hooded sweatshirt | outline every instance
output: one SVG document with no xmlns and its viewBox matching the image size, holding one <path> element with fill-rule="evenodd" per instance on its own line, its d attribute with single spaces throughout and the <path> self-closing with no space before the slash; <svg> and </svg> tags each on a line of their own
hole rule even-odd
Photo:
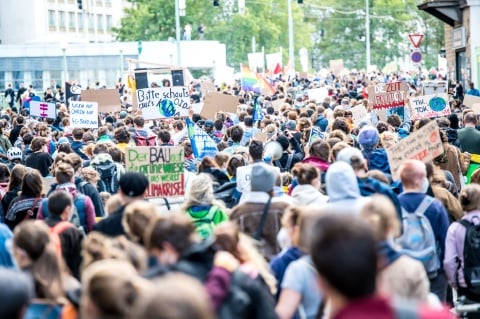
<svg viewBox="0 0 480 319">
<path fill-rule="evenodd" d="M 313 186 L 309 184 L 304 185 L 298 185 L 293 189 L 292 193 L 292 197 L 296 205 L 318 205 L 322 206 L 328 202 L 328 196 L 323 195 L 320 191 Z"/>
<path fill-rule="evenodd" d="M 363 206 L 367 202 L 366 197 L 360 196 L 360 191 L 355 173 L 352 167 L 348 164 L 344 162 L 334 162 L 329 168 L 326 174 L 326 187 L 329 200 L 325 207 L 329 209 L 335 209 L 335 211 L 348 212 L 359 214 Z"/>
</svg>

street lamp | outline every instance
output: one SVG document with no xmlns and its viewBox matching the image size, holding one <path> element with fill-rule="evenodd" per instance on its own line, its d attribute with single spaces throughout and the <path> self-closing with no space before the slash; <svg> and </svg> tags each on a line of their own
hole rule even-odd
<svg viewBox="0 0 480 319">
<path fill-rule="evenodd" d="M 292 0 L 288 0 L 288 28 L 289 48 L 289 60 L 290 66 L 291 68 L 295 68 L 294 44 L 294 34 L 293 23 L 292 4 Z"/>
<path fill-rule="evenodd" d="M 64 84 L 68 81 L 68 77 L 67 62 L 66 52 L 67 46 L 68 44 L 65 42 L 61 42 L 60 45 L 61 51 L 62 49 L 63 59 L 63 75 L 62 80 Z"/>
<path fill-rule="evenodd" d="M 179 0 L 175 0 L 175 12 L 176 32 L 176 36 L 177 56 L 177 66 L 181 66 L 181 58 L 180 39 L 180 7 Z"/>
<path fill-rule="evenodd" d="M 371 62 L 371 57 L 370 38 L 370 25 L 369 6 L 369 0 L 366 0 L 366 10 L 365 15 L 366 13 L 365 21 L 366 41 L 366 72 L 368 72 Z"/>
</svg>

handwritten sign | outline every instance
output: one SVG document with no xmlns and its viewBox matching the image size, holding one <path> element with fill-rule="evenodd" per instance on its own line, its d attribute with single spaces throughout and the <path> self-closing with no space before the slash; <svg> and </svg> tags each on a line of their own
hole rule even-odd
<svg viewBox="0 0 480 319">
<path fill-rule="evenodd" d="M 171 197 L 184 196 L 185 192 L 184 171 L 184 151 L 183 147 L 164 146 L 146 146 L 144 147 L 131 147 L 126 149 L 126 170 L 130 172 L 137 172 L 142 173 L 148 178 L 149 182 L 148 192 L 146 197 L 150 198 Z"/>
<path fill-rule="evenodd" d="M 81 94 L 81 101 L 94 101 L 98 103 L 98 108 L 99 112 L 115 112 L 120 110 L 120 98 L 119 93 L 117 89 L 91 89 L 87 90 L 83 90 Z"/>
<path fill-rule="evenodd" d="M 405 106 L 405 99 L 407 96 L 408 91 L 408 87 L 406 83 L 400 82 L 394 82 L 390 83 L 381 83 L 373 85 L 368 86 L 368 100 L 372 105 L 374 109 L 387 109 L 401 107 Z"/>
<path fill-rule="evenodd" d="M 315 126 L 312 126 L 310 133 L 308 144 L 309 145 L 311 145 L 312 142 L 318 139 L 320 139 L 324 140 L 326 136 L 327 135 L 323 132 L 322 132 L 320 128 Z"/>
<path fill-rule="evenodd" d="M 91 128 L 98 128 L 98 105 L 96 102 L 76 101 L 70 101 L 70 118 L 72 127 Z"/>
<path fill-rule="evenodd" d="M 200 83 L 200 87 L 201 93 L 203 97 L 207 95 L 207 93 L 212 92 L 216 92 L 216 88 L 215 84 L 211 81 L 209 80 L 207 80 Z"/>
<path fill-rule="evenodd" d="M 30 100 L 30 115 L 33 116 L 37 116 L 43 118 L 48 118 L 55 119 L 56 117 L 56 107 L 55 103 L 49 103 L 42 101 L 36 101 L 32 100 L 31 102 Z"/>
<path fill-rule="evenodd" d="M 190 97 L 188 87 L 163 87 L 161 88 L 152 88 L 140 89 L 136 91 L 138 109 L 142 111 L 142 116 L 147 120 L 166 118 L 170 118 L 178 116 L 188 116 L 188 112 L 190 105 Z"/>
<path fill-rule="evenodd" d="M 451 114 L 451 110 L 448 102 L 448 98 L 447 94 L 435 94 L 431 95 L 427 95 L 418 97 L 414 97 L 410 98 L 410 102 L 411 118 L 412 121 L 424 118 L 429 118 L 447 116 Z"/>
<path fill-rule="evenodd" d="M 386 149 L 391 171 L 394 179 L 398 179 L 398 168 L 406 159 L 417 159 L 423 161 L 429 161 L 440 155 L 444 152 L 442 141 L 440 137 L 439 129 L 436 121 L 431 121 L 431 122 L 399 142 Z"/>
<path fill-rule="evenodd" d="M 316 103 L 322 103 L 324 100 L 328 95 L 328 91 L 326 87 L 319 87 L 321 88 L 309 89 L 308 92 L 308 98 L 311 100 L 315 100 Z"/>
<path fill-rule="evenodd" d="M 366 108 L 363 104 L 359 104 L 349 109 L 352 113 L 352 119 L 354 123 L 357 123 L 368 117 L 368 113 Z"/>
</svg>

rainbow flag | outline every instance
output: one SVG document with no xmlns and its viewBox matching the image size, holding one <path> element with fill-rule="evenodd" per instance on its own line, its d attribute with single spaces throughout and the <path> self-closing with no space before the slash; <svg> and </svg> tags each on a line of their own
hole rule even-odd
<svg viewBox="0 0 480 319">
<path fill-rule="evenodd" d="M 256 93 L 262 93 L 262 91 L 267 92 L 272 95 L 275 93 L 275 90 L 269 82 L 262 76 L 253 71 L 246 66 L 242 65 L 241 70 L 242 77 L 241 80 L 241 84 L 242 90 L 248 91 L 252 91 Z"/>
</svg>

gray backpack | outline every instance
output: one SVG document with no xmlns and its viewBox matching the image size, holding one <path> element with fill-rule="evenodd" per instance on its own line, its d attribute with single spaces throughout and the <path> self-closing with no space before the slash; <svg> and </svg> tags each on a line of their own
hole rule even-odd
<svg viewBox="0 0 480 319">
<path fill-rule="evenodd" d="M 401 245 L 401 252 L 409 256 L 422 262 L 429 278 L 433 278 L 437 276 L 440 265 L 435 237 L 432 227 L 428 219 L 425 215 L 425 212 L 434 200 L 435 199 L 427 195 L 422 201 L 414 212 L 407 212 L 402 206 L 402 216 L 403 232 L 402 236 L 397 239 L 397 244 Z"/>
</svg>

